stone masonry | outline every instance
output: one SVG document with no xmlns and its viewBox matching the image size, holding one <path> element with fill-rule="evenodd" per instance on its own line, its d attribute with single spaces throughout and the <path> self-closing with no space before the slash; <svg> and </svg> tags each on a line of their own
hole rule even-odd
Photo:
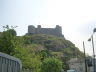
<svg viewBox="0 0 96 72">
<path fill-rule="evenodd" d="M 36 28 L 32 25 L 29 25 L 28 27 L 28 31 L 27 35 L 40 34 L 44 34 L 53 35 L 59 37 L 64 37 L 62 34 L 62 30 L 61 26 L 57 25 L 56 26 L 55 28 L 41 28 L 41 25 L 37 25 L 39 26 Z"/>
</svg>

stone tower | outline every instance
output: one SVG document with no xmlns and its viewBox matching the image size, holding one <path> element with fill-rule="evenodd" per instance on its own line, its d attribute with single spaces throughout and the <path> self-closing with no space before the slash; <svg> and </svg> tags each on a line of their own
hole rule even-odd
<svg viewBox="0 0 96 72">
<path fill-rule="evenodd" d="M 56 24 L 56 28 L 55 28 L 58 33 L 61 34 L 62 34 L 62 30 L 61 26 L 57 25 Z"/>
<path fill-rule="evenodd" d="M 28 34 L 34 34 L 35 32 L 35 27 L 33 25 L 29 25 L 28 28 Z"/>
</svg>

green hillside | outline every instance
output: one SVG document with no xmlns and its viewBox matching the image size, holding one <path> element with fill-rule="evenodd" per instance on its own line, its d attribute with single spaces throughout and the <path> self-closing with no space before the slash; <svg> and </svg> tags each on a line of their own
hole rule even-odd
<svg viewBox="0 0 96 72">
<path fill-rule="evenodd" d="M 61 69 L 64 69 L 65 71 L 69 69 L 68 64 L 69 63 L 67 63 L 70 58 L 81 57 L 83 57 L 83 53 L 76 47 L 75 46 L 73 43 L 68 40 L 67 40 L 64 38 L 57 37 L 49 35 L 43 34 L 36 34 L 28 36 L 29 35 L 21 36 L 16 36 L 16 31 L 13 29 L 11 29 L 7 28 L 7 30 L 2 32 L 1 34 L 0 32 L 0 52 L 6 53 L 10 55 L 14 56 L 20 59 L 22 62 L 23 69 L 30 69 L 33 71 L 31 72 L 44 72 L 49 71 L 48 69 L 56 71 L 59 72 L 60 72 Z M 45 68 L 44 71 L 41 69 L 44 68 Z M 54 67 L 51 66 L 52 65 L 54 65 Z M 51 69 L 50 69 L 50 65 L 51 67 Z"/>
<path fill-rule="evenodd" d="M 55 52 L 52 54 L 57 54 L 55 53 L 59 54 L 58 53 L 63 55 L 64 56 L 71 57 L 69 58 L 76 57 L 82 57 L 83 55 L 83 53 L 76 47 L 75 46 L 73 43 L 68 40 L 64 39 L 66 38 L 61 38 L 50 35 L 42 34 L 37 34 L 29 36 L 24 36 L 25 40 L 25 44 L 37 44 L 38 45 L 39 44 L 43 46 L 44 48 L 45 49 L 46 49 L 51 52 Z"/>
</svg>

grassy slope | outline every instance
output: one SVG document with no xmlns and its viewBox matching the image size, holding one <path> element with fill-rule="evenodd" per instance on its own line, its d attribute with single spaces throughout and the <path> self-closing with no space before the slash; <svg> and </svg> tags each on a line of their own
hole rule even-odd
<svg viewBox="0 0 96 72">
<path fill-rule="evenodd" d="M 28 44 L 37 44 L 38 45 L 39 44 L 43 46 L 45 46 L 43 47 L 49 51 L 53 52 L 53 54 L 58 54 L 56 55 L 61 54 L 64 56 L 71 57 L 71 58 L 74 57 L 82 57 L 83 55 L 83 53 L 76 47 L 75 46 L 73 43 L 68 40 L 66 40 L 66 39 L 53 36 L 44 34 L 34 34 L 36 35 L 26 36 L 25 37 L 25 43 Z"/>
</svg>

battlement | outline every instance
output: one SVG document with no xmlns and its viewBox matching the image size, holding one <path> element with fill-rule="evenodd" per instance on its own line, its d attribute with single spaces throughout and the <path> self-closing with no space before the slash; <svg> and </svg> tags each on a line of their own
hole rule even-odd
<svg viewBox="0 0 96 72">
<path fill-rule="evenodd" d="M 36 29 L 33 25 L 29 25 L 28 27 L 28 31 L 27 35 L 38 34 L 44 34 L 53 35 L 59 37 L 64 37 L 62 34 L 62 30 L 61 26 L 57 25 L 56 26 L 55 28 L 42 28 L 41 25 L 38 25 Z"/>
</svg>

